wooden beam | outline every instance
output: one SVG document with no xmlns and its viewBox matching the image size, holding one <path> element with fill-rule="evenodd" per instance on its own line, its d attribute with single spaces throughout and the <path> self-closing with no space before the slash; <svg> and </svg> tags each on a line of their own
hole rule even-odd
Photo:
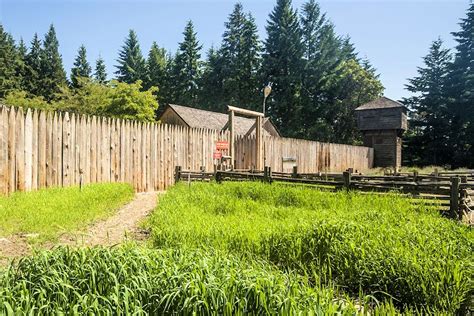
<svg viewBox="0 0 474 316">
<path fill-rule="evenodd" d="M 231 111 L 235 113 L 236 114 L 253 117 L 264 117 L 264 115 L 263 113 L 249 110 L 236 107 L 232 106 L 228 106 L 228 111 Z"/>
<path fill-rule="evenodd" d="M 256 118 L 256 166 L 257 170 L 262 170 L 263 166 L 263 143 L 262 122 L 262 117 L 258 116 Z"/>
<path fill-rule="evenodd" d="M 228 119 L 230 132 L 229 151 L 229 155 L 231 158 L 231 165 L 233 166 L 235 165 L 234 160 L 235 159 L 234 154 L 235 156 L 234 149 L 234 140 L 235 136 L 234 127 L 234 112 L 235 111 L 231 110 L 229 112 L 229 121 Z"/>
</svg>

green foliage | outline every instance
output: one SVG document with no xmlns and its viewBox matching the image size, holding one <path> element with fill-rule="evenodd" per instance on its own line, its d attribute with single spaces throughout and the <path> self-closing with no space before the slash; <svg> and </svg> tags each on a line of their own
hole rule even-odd
<svg viewBox="0 0 474 316">
<path fill-rule="evenodd" d="M 41 96 L 32 96 L 34 97 L 29 96 L 27 92 L 22 90 L 14 90 L 9 92 L 2 101 L 6 105 L 19 107 L 36 109 L 41 110 L 52 110 L 55 108 Z"/>
<path fill-rule="evenodd" d="M 54 98 L 55 94 L 60 92 L 61 88 L 67 84 L 65 71 L 63 70 L 62 58 L 59 52 L 59 43 L 56 36 L 55 26 L 51 25 L 48 32 L 45 36 L 43 43 L 43 48 L 40 54 L 41 65 L 40 80 L 38 87 L 40 93 L 46 100 L 50 101 Z"/>
<path fill-rule="evenodd" d="M 179 44 L 179 48 L 174 61 L 171 79 L 174 87 L 173 92 L 173 99 L 175 103 L 193 106 L 198 106 L 198 97 L 199 87 L 198 83 L 201 73 L 200 51 L 202 47 L 197 39 L 197 35 L 195 31 L 192 21 L 188 21 L 183 34 L 185 39 Z"/>
<path fill-rule="evenodd" d="M 440 216 L 435 209 L 422 205 L 415 206 L 407 199 L 393 195 L 388 196 L 322 192 L 313 189 L 275 184 L 241 183 L 209 184 L 194 183 L 190 188 L 183 184 L 176 186 L 160 199 L 157 210 L 152 214 L 149 224 L 155 247 L 215 248 L 251 258 L 255 256 L 273 263 L 285 271 L 297 271 L 302 275 L 307 276 L 312 284 L 335 284 L 344 288 L 347 293 L 357 297 L 361 292 L 383 301 L 393 299 L 396 305 L 403 309 L 414 309 L 419 311 L 452 313 L 462 310 L 469 302 L 474 282 L 474 235 L 472 230 Z"/>
<path fill-rule="evenodd" d="M 116 66 L 117 70 L 115 73 L 118 81 L 124 82 L 132 84 L 139 80 L 143 80 L 146 79 L 146 63 L 141 51 L 137 36 L 134 30 L 130 30 L 128 36 L 125 40 L 124 44 L 119 52 L 119 58 L 117 59 L 118 65 Z"/>
<path fill-rule="evenodd" d="M 410 124 L 411 134 L 406 135 L 408 140 L 406 154 L 406 160 L 416 165 L 441 165 L 449 163 L 451 159 L 451 148 L 448 137 L 451 128 L 449 124 L 448 101 L 445 95 L 447 79 L 452 58 L 449 50 L 442 47 L 443 43 L 440 38 L 432 43 L 430 50 L 428 55 L 424 57 L 424 67 L 418 68 L 418 76 L 411 79 L 406 87 L 414 96 L 404 100 L 404 104 L 408 106 L 411 111 L 410 120 Z"/>
<path fill-rule="evenodd" d="M 267 102 L 268 113 L 276 125 L 285 135 L 290 136 L 295 135 L 301 108 L 300 100 L 301 88 L 301 76 L 303 49 L 301 30 L 296 11 L 292 7 L 291 0 L 277 0 L 277 3 L 269 17 L 268 23 L 266 27 L 267 35 L 264 45 L 265 49 L 263 55 L 263 67 L 264 81 L 269 81 L 273 82 L 273 92 Z"/>
<path fill-rule="evenodd" d="M 99 57 L 96 61 L 94 76 L 94 80 L 99 83 L 102 84 L 106 84 L 107 82 L 107 75 L 105 62 L 102 57 Z"/>
<path fill-rule="evenodd" d="M 81 45 L 78 51 L 78 55 L 77 55 L 74 63 L 74 67 L 71 70 L 71 82 L 73 87 L 77 88 L 79 83 L 78 82 L 78 78 L 90 78 L 92 70 L 90 65 L 88 61 L 87 60 L 87 54 L 86 49 L 84 45 Z"/>
<path fill-rule="evenodd" d="M 11 35 L 5 32 L 2 25 L 0 23 L 0 97 L 4 97 L 8 92 L 19 88 L 21 83 L 20 79 L 17 75 L 17 68 L 16 68 L 18 57 L 14 41 Z"/>
<path fill-rule="evenodd" d="M 34 192 L 17 192 L 8 197 L 0 196 L 0 216 L 2 220 L 0 224 L 0 236 L 7 236 L 20 233 L 38 233 L 40 240 L 53 239 L 63 233 L 84 228 L 93 221 L 110 215 L 119 207 L 133 198 L 133 189 L 129 184 L 94 184 L 83 186 L 82 192 L 78 187 L 42 189 Z"/>
<path fill-rule="evenodd" d="M 30 44 L 30 49 L 26 56 L 26 63 L 27 67 L 26 69 L 27 73 L 24 78 L 24 85 L 23 89 L 33 96 L 41 96 L 41 82 L 40 78 L 42 65 L 41 60 L 42 51 L 41 42 L 36 32 Z"/>
<path fill-rule="evenodd" d="M 170 93 L 167 91 L 168 85 L 167 87 L 166 80 L 168 79 L 167 70 L 167 62 L 166 51 L 164 48 L 160 48 L 156 42 L 153 42 L 148 55 L 147 64 L 147 79 L 143 86 L 148 89 L 152 87 L 157 87 L 160 89 L 160 93 L 158 96 L 158 100 L 160 103 L 166 100 L 166 96 Z"/>
<path fill-rule="evenodd" d="M 356 305 L 333 288 L 313 288 L 302 278 L 293 273 L 283 273 L 260 260 L 246 261 L 237 256 L 215 252 L 171 250 L 153 250 L 129 247 L 107 248 L 83 248 L 79 249 L 61 248 L 23 259 L 0 275 L 0 313 L 23 314 L 37 313 L 50 314 L 73 314 L 196 315 L 250 315 L 282 314 L 355 315 L 357 311 Z M 393 306 L 388 305 L 380 308 L 393 311 Z M 358 307 L 366 305 L 361 300 Z"/>
</svg>

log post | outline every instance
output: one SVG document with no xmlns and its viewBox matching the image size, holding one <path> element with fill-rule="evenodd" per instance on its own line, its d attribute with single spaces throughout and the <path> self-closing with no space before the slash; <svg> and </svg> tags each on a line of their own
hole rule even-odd
<svg viewBox="0 0 474 316">
<path fill-rule="evenodd" d="M 351 173 L 348 171 L 344 172 L 343 171 L 343 175 L 344 187 L 346 191 L 349 191 L 351 186 Z"/>
<path fill-rule="evenodd" d="M 292 177 L 293 178 L 298 178 L 298 168 L 297 166 L 293 166 Z"/>
<path fill-rule="evenodd" d="M 180 181 L 182 168 L 181 166 L 175 166 L 175 175 L 174 180 L 175 184 Z"/>
<path fill-rule="evenodd" d="M 451 182 L 450 207 L 450 215 L 453 219 L 454 218 L 458 217 L 459 209 L 459 198 L 460 178 L 458 177 L 451 177 L 450 182 Z"/>
<path fill-rule="evenodd" d="M 271 167 L 267 166 L 266 166 L 264 168 L 264 181 L 270 183 L 272 182 L 272 176 Z"/>
</svg>

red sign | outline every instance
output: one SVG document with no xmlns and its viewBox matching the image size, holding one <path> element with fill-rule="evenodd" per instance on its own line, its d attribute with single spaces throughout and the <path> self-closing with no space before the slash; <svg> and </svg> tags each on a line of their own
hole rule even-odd
<svg viewBox="0 0 474 316">
<path fill-rule="evenodd" d="M 221 159 L 222 157 L 222 153 L 217 151 L 216 150 L 213 154 L 213 159 Z"/>
<path fill-rule="evenodd" d="M 227 150 L 229 148 L 229 144 L 228 141 L 217 141 L 216 144 L 216 150 Z"/>
</svg>

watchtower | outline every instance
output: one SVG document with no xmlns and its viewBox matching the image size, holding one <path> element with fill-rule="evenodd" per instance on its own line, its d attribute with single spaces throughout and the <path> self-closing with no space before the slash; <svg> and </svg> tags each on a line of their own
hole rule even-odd
<svg viewBox="0 0 474 316">
<path fill-rule="evenodd" d="M 363 133 L 363 138 L 364 146 L 371 147 L 374 149 L 374 166 L 379 167 L 392 167 L 397 168 L 401 167 L 402 143 L 401 137 L 407 128 L 407 121 L 406 108 L 403 104 L 385 97 L 381 97 L 355 109 L 357 117 L 358 128 Z"/>
</svg>

